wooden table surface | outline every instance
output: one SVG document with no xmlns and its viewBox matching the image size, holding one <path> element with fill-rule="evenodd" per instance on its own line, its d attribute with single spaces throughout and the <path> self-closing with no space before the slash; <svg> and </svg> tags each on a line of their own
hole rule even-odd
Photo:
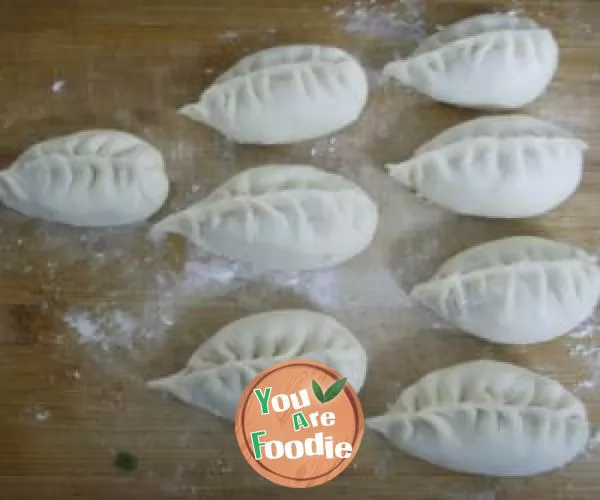
<svg viewBox="0 0 600 500">
<path fill-rule="evenodd" d="M 339 172 L 364 186 L 380 203 L 382 218 L 376 241 L 367 251 L 341 268 L 315 273 L 256 275 L 250 269 L 206 256 L 175 239 L 158 248 L 146 240 L 147 224 L 115 230 L 82 230 L 34 221 L 0 208 L 0 499 L 5 500 L 36 499 L 215 499 L 316 498 L 529 500 L 540 499 L 595 499 L 600 497 L 600 451 L 592 450 L 565 469 L 531 479 L 499 480 L 452 473 L 406 456 L 367 432 L 356 461 L 335 481 L 310 491 L 284 490 L 258 477 L 241 458 L 231 425 L 145 388 L 144 381 L 180 369 L 196 346 L 225 323 L 249 313 L 284 307 L 307 307 L 331 313 L 356 333 L 370 355 L 369 374 L 361 396 L 366 415 L 381 414 L 402 388 L 434 368 L 483 357 L 516 362 L 552 376 L 576 392 L 588 406 L 593 425 L 600 424 L 600 403 L 594 319 L 574 334 L 543 345 L 524 348 L 496 347 L 450 329 L 408 300 L 405 292 L 451 254 L 476 243 L 507 235 L 532 234 L 561 239 L 594 251 L 600 246 L 598 189 L 600 184 L 600 2 L 592 0 L 455 1 L 187 0 L 3 0 L 0 4 L 0 154 L 7 166 L 25 147 L 41 139 L 86 128 L 113 127 L 137 133 L 163 149 L 172 181 L 171 199 L 155 219 L 202 197 L 233 173 L 267 161 L 308 163 Z M 560 70 L 549 91 L 525 111 L 569 128 L 590 143 L 583 186 L 573 198 L 548 216 L 522 221 L 487 221 L 453 215 L 417 199 L 390 180 L 381 167 L 385 161 L 401 160 L 430 136 L 477 113 L 440 105 L 396 87 L 377 85 L 377 73 L 392 56 L 406 54 L 426 32 L 477 12 L 518 9 L 554 30 L 561 48 Z M 333 44 L 358 55 L 373 76 L 373 89 L 366 113 L 357 125 L 330 138 L 291 147 L 259 148 L 234 146 L 209 129 L 177 115 L 176 108 L 196 98 L 211 80 L 245 53 L 290 42 Z M 130 474 L 115 468 L 112 461 L 119 450 L 136 454 L 140 463 Z"/>
</svg>

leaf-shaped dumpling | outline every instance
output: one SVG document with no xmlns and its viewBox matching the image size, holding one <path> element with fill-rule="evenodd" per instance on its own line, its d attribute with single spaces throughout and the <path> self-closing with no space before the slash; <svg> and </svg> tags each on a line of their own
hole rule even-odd
<svg viewBox="0 0 600 500">
<path fill-rule="evenodd" d="M 419 148 L 410 159 L 402 163 L 386 165 L 390 175 L 405 186 L 444 208 L 462 214 L 496 218 L 522 218 L 540 215 L 557 207 L 574 193 L 581 181 L 583 165 L 583 152 L 588 148 L 584 142 L 573 137 L 571 133 L 550 123 L 523 115 L 478 118 L 450 128 Z"/>
<path fill-rule="evenodd" d="M 558 62 L 558 46 L 550 30 L 541 27 L 533 21 L 506 14 L 482 14 L 456 23 L 423 41 L 408 59 L 391 62 L 383 69 L 384 76 L 391 77 L 410 87 L 439 101 L 466 107 L 514 109 L 530 103 L 543 93 L 556 71 Z"/>
<path fill-rule="evenodd" d="M 315 45 L 292 45 L 267 49 L 245 57 L 215 81 L 201 96 L 198 102 L 184 106 L 180 112 L 190 118 L 207 124 L 239 143 L 262 144 L 287 144 L 321 137 L 336 131 L 354 122 L 360 115 L 366 103 L 368 89 L 365 71 L 355 59 L 343 50 Z"/>
<path fill-rule="evenodd" d="M 168 233 L 179 233 L 189 238 L 208 252 L 252 263 L 261 269 L 306 270 L 336 265 L 356 255 L 366 248 L 372 240 L 377 225 L 378 213 L 376 205 L 361 188 L 340 176 L 307 166 L 274 165 L 252 168 L 233 177 L 204 200 L 159 222 L 152 230 L 151 236 L 157 239 Z"/>
<path fill-rule="evenodd" d="M 499 343 L 514 344 L 528 344 L 546 341 L 563 334 L 574 328 L 591 314 L 599 297 L 600 289 L 600 271 L 593 257 L 581 250 L 572 246 L 535 237 L 512 237 L 480 245 L 463 252 L 448 260 L 429 281 L 418 285 L 412 291 L 411 296 L 445 319 L 462 329 L 484 339 Z"/>
<path fill-rule="evenodd" d="M 411 455 L 454 471 L 495 476 L 530 476 L 558 468 L 573 460 L 586 444 L 589 433 L 589 423 L 584 405 L 556 381 L 511 364 L 484 360 L 456 365 L 430 373 L 403 392 L 393 406 L 382 416 L 367 419 L 367 426 L 381 434 L 394 445 Z"/>
<path fill-rule="evenodd" d="M 22 154 L 9 169 L 0 172 L 0 200 L 9 207 L 26 215 L 78 226 L 107 226 L 127 224 L 148 218 L 162 206 L 168 195 L 169 183 L 160 151 L 140 138 L 124 132 L 108 130 L 89 130 L 45 141 L 31 147 Z"/>
<path fill-rule="evenodd" d="M 239 399 L 249 382 L 263 370 L 279 362 L 292 359 L 304 359 L 324 363 L 340 373 L 358 393 L 363 385 L 366 373 L 367 361 L 366 353 L 356 338 L 342 325 L 330 316 L 306 310 L 283 310 L 252 315 L 229 324 L 200 346 L 190 359 L 185 369 L 171 376 L 149 382 L 150 387 L 165 390 L 187 403 L 208 411 L 218 416 L 233 420 Z"/>
</svg>

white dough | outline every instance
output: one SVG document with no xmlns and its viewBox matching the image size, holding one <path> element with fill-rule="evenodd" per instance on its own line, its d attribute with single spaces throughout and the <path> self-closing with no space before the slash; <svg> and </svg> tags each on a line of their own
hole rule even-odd
<svg viewBox="0 0 600 500">
<path fill-rule="evenodd" d="M 408 59 L 391 62 L 383 69 L 384 76 L 395 78 L 403 84 L 439 101 L 460 106 L 480 108 L 514 109 L 530 103 L 542 94 L 551 81 L 556 71 L 558 62 L 558 46 L 551 32 L 531 20 L 505 14 L 483 14 L 463 20 L 444 29 L 423 41 Z"/>
<path fill-rule="evenodd" d="M 108 130 L 89 130 L 41 142 L 25 151 L 9 169 L 0 172 L 0 200 L 9 207 L 26 215 L 78 226 L 115 226 L 144 220 L 160 209 L 168 195 L 169 183 L 160 151 L 140 138 L 124 132 Z"/>
<path fill-rule="evenodd" d="M 402 163 L 386 165 L 390 175 L 408 188 L 442 207 L 461 214 L 495 218 L 521 218 L 537 216 L 554 209 L 574 193 L 581 182 L 583 166 L 583 154 L 588 146 L 567 131 L 550 123 L 523 115 L 511 115 L 479 118 L 450 128 L 416 150 L 412 158 Z"/>
<path fill-rule="evenodd" d="M 273 165 L 253 168 L 236 175 L 202 201 L 159 222 L 151 231 L 151 236 L 157 240 L 167 233 L 180 233 L 207 251 L 218 255 L 253 263 L 258 269 L 305 270 L 332 266 L 342 263 L 364 250 L 372 241 L 378 221 L 377 206 L 360 187 L 342 177 L 309 166 Z"/>
<path fill-rule="evenodd" d="M 252 315 L 229 324 L 200 346 L 188 361 L 187 367 L 178 373 L 147 383 L 150 387 L 167 391 L 188 404 L 195 406 L 227 419 L 233 420 L 238 402 L 247 385 L 262 371 L 279 362 L 294 359 L 312 360 L 326 364 L 344 376 L 356 391 L 360 391 L 366 375 L 367 361 L 366 353 L 356 338 L 342 325 L 330 316 L 306 310 L 283 310 Z"/>
<path fill-rule="evenodd" d="M 411 296 L 443 318 L 464 330 L 489 341 L 506 344 L 529 344 L 546 341 L 566 333 L 583 321 L 592 313 L 600 294 L 600 271 L 593 257 L 581 250 L 572 246 L 535 237 L 511 237 L 483 244 L 460 253 L 447 261 L 429 281 L 418 285 L 412 291 Z"/>
<path fill-rule="evenodd" d="M 255 144 L 287 144 L 322 137 L 343 128 L 357 120 L 366 104 L 368 89 L 366 74 L 362 67 L 352 56 L 340 49 L 315 45 L 292 45 L 267 49 L 245 57 L 217 79 L 201 96 L 198 102 L 184 106 L 180 111 L 183 115 L 213 127 L 236 142 Z"/>
<path fill-rule="evenodd" d="M 495 476 L 530 476 L 561 467 L 575 458 L 585 445 L 589 434 L 589 423 L 584 405 L 556 381 L 511 364 L 484 360 L 456 365 L 430 373 L 414 385 L 405 390 L 385 415 L 368 419 L 367 426 L 381 434 L 391 443 L 409 454 L 448 469 L 462 472 Z"/>
</svg>

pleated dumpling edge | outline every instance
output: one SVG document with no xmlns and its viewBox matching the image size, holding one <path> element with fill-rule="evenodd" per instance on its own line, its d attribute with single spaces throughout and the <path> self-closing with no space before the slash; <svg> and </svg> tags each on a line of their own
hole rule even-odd
<svg viewBox="0 0 600 500">
<path fill-rule="evenodd" d="M 152 228 L 150 236 L 157 241 L 168 233 L 179 233 L 210 253 L 250 263 L 260 270 L 308 270 L 335 266 L 361 253 L 373 240 L 378 223 L 378 207 L 362 188 L 341 176 L 306 165 L 267 165 L 249 169 L 234 176 L 201 201 L 161 221 Z"/>
<path fill-rule="evenodd" d="M 271 145 L 295 143 L 322 137 L 346 127 L 358 119 L 367 101 L 368 85 L 365 71 L 358 61 L 348 53 L 338 48 L 315 45 L 289 45 L 267 49 L 245 57 L 218 78 L 201 96 L 198 102 L 186 105 L 180 109 L 180 113 L 192 119 L 207 124 L 238 143 Z"/>
<path fill-rule="evenodd" d="M 404 391 L 385 414 L 367 419 L 366 425 L 397 447 L 409 454 L 448 469 L 468 473 L 504 477 L 531 476 L 562 467 L 582 452 L 589 438 L 589 423 L 585 406 L 558 382 L 516 365 L 490 360 L 482 360 L 455 365 L 429 373 Z"/>
<path fill-rule="evenodd" d="M 400 163 L 385 165 L 391 176 L 408 188 L 438 205 L 460 214 L 494 218 L 522 218 L 538 216 L 554 209 L 567 200 L 577 189 L 581 181 L 586 143 L 562 128 L 550 123 L 524 115 L 500 115 L 480 118 L 457 125 L 443 132 L 416 150 L 412 158 Z"/>
<path fill-rule="evenodd" d="M 520 345 L 545 342 L 568 332 L 586 320 L 592 313 L 600 295 L 600 269 L 594 256 L 574 246 L 537 237 L 516 236 L 485 243 L 459 253 L 444 263 L 431 279 L 415 286 L 409 296 L 457 327 L 478 337 L 495 343 Z"/>
<path fill-rule="evenodd" d="M 8 168 L 0 172 L 0 200 L 7 206 L 25 215 L 75 226 L 99 227 L 114 226 L 136 223 L 148 218 L 159 210 L 167 199 L 169 191 L 169 182 L 162 153 L 155 147 L 139 137 L 119 130 L 91 129 L 46 140 L 31 146 Z"/>
<path fill-rule="evenodd" d="M 530 20 L 507 14 L 485 14 L 466 19 L 447 27 L 438 33 L 424 40 L 408 58 L 391 62 L 383 70 L 384 77 L 392 78 L 409 87 L 438 101 L 464 107 L 488 109 L 517 109 L 537 99 L 548 87 L 557 69 L 558 63 L 558 45 L 551 31 Z"/>
<path fill-rule="evenodd" d="M 311 360 L 326 364 L 348 379 L 348 383 L 359 393 L 365 379 L 367 367 L 367 355 L 361 344 L 348 329 L 331 316 L 313 311 L 300 309 L 274 311 L 247 316 L 226 325 L 206 341 L 193 353 L 184 369 L 175 374 L 148 382 L 149 387 L 167 392 L 186 403 L 233 421 L 239 399 L 249 383 L 262 371 L 279 362 L 295 359 Z"/>
</svg>

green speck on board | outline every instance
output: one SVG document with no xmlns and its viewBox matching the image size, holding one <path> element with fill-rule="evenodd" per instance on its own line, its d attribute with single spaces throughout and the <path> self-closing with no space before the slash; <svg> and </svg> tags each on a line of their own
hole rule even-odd
<svg viewBox="0 0 600 500">
<path fill-rule="evenodd" d="M 138 463 L 138 458 L 134 454 L 127 452 L 118 452 L 115 457 L 113 463 L 115 467 L 122 470 L 127 472 L 131 472 L 137 469 Z"/>
</svg>

